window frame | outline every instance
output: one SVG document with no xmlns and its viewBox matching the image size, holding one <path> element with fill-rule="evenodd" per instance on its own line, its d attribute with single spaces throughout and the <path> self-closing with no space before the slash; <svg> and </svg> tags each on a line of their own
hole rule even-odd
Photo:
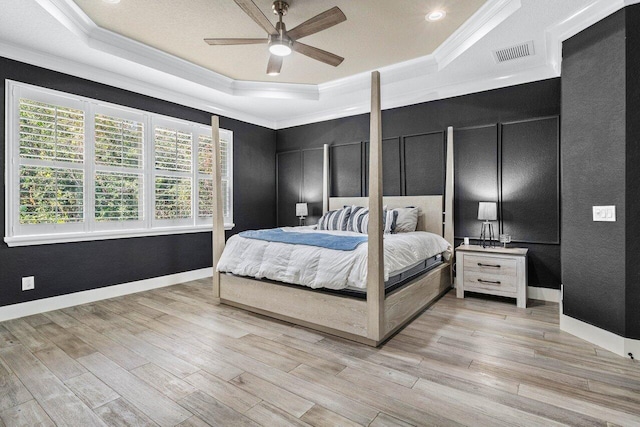
<svg viewBox="0 0 640 427">
<path fill-rule="evenodd" d="M 6 79 L 5 84 L 5 235 L 4 240 L 9 247 L 45 244 L 204 232 L 211 232 L 213 225 L 212 217 L 199 217 L 199 180 L 208 176 L 199 172 L 198 160 L 199 150 L 198 142 L 200 134 L 211 135 L 210 126 L 49 89 Z M 20 165 L 46 166 L 50 167 L 67 166 L 64 161 L 31 159 L 20 156 L 20 120 L 19 103 L 21 98 L 82 110 L 84 114 L 84 139 L 83 162 L 74 164 L 74 169 L 83 171 L 83 222 L 56 224 L 20 224 Z M 180 131 L 186 130 L 191 133 L 191 169 L 189 178 L 191 182 L 191 215 L 189 219 L 173 220 L 155 220 L 155 178 L 159 171 L 162 176 L 175 174 L 156 170 L 154 137 L 156 124 L 176 125 Z M 137 121 L 143 124 L 142 163 L 136 168 L 97 165 L 95 159 L 95 118 L 96 114 Z M 95 221 L 95 187 L 97 171 L 133 174 L 141 177 L 140 197 L 142 218 L 137 220 Z M 233 131 L 220 128 L 220 136 L 228 141 L 229 156 L 227 160 L 230 206 L 229 217 L 224 217 L 225 229 L 230 231 L 235 225 L 233 221 Z"/>
</svg>

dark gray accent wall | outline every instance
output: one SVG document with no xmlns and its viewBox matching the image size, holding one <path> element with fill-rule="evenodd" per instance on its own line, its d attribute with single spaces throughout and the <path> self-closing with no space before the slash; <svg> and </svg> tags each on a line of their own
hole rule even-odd
<svg viewBox="0 0 640 427">
<path fill-rule="evenodd" d="M 638 78 L 640 74 L 640 7 L 635 6 L 626 8 L 626 35 L 627 39 L 626 50 L 627 89 L 626 94 L 626 124 L 627 140 L 625 173 L 626 179 L 626 234 L 625 238 L 626 256 L 626 323 L 625 328 L 627 337 L 634 339 L 640 339 L 640 238 L 640 174 L 640 82 Z"/>
<path fill-rule="evenodd" d="M 198 233 L 9 248 L 4 242 L 0 243 L 0 306 L 23 302 L 208 267 L 212 267 L 211 232 Z M 275 223 L 275 158 L 276 138 L 275 131 L 221 116 L 219 125 L 234 132 L 234 220 L 236 225 L 231 234 L 247 229 L 273 227 Z M 210 113 L 44 69 L 0 57 L 0 78 L 18 81 L 204 124 L 210 124 Z M 21 277 L 35 275 L 36 290 L 21 292 Z M 1 174 L 4 188 L 4 132 L 2 132 L 2 149 L 0 153 Z M 5 208 L 3 196 L 0 200 L 0 223 L 4 223 Z M 0 121 L 4 130 L 4 101 L 1 106 Z M 3 100 L 5 87 L 2 83 L 0 90 Z"/>
<path fill-rule="evenodd" d="M 640 82 L 637 77 L 640 70 L 640 6 L 629 6 L 599 22 L 566 41 L 563 46 L 562 97 L 562 243 L 562 276 L 564 287 L 564 314 L 623 336 L 640 339 L 640 288 L 640 242 L 640 205 L 638 194 L 640 187 L 640 173 L 638 166 L 640 159 L 638 111 L 640 107 Z M 593 205 L 616 205 L 617 222 L 592 222 L 592 209 Z"/>
<path fill-rule="evenodd" d="M 383 111 L 383 169 L 384 195 L 444 194 L 445 132 L 447 126 L 455 126 L 455 212 L 457 237 L 478 237 L 480 228 L 477 215 L 478 201 L 500 201 L 503 217 L 497 226 L 511 233 L 517 245 L 530 248 L 529 271 L 529 285 L 560 288 L 559 149 L 560 79 L 538 82 Z M 367 181 L 369 114 L 356 116 L 279 130 L 277 134 L 277 149 L 279 153 L 321 147 L 324 143 L 331 146 L 331 196 L 367 196 Z M 306 196 L 303 191 L 300 196 L 303 201 Z"/>
</svg>

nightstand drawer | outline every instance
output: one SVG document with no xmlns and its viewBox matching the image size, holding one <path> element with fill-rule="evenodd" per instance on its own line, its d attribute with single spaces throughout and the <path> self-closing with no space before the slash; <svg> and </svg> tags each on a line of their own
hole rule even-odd
<svg viewBox="0 0 640 427">
<path fill-rule="evenodd" d="M 483 256 L 465 255 L 463 268 L 464 268 L 465 275 L 475 273 L 481 274 L 482 276 L 499 277 L 512 277 L 514 283 L 517 276 L 517 263 L 515 259 L 511 258 L 489 257 Z M 493 280 L 489 278 L 488 280 Z"/>
<path fill-rule="evenodd" d="M 475 289 L 490 290 L 498 290 L 504 292 L 516 292 L 517 288 L 517 277 L 513 275 L 490 274 L 486 273 L 465 270 L 464 279 L 464 288 L 471 290 Z"/>
</svg>

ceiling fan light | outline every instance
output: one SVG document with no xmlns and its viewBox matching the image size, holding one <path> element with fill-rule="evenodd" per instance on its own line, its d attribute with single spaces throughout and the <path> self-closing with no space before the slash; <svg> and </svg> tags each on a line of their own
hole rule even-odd
<svg viewBox="0 0 640 427">
<path fill-rule="evenodd" d="M 274 41 L 269 47 L 269 51 L 274 55 L 278 56 L 282 56 L 282 57 L 290 55 L 292 51 L 291 47 L 287 44 L 283 42 L 279 41 Z"/>
</svg>

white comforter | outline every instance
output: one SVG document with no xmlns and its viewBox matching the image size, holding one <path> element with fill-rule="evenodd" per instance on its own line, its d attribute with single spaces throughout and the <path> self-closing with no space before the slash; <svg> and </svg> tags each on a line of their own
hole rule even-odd
<svg viewBox="0 0 640 427">
<path fill-rule="evenodd" d="M 265 278 L 282 282 L 302 285 L 315 288 L 343 289 L 347 287 L 366 288 L 367 278 L 367 244 L 363 243 L 352 251 L 343 251 L 311 246 L 273 242 L 244 238 L 234 234 L 228 241 L 217 267 L 217 271 L 261 279 Z M 384 235 L 385 269 L 384 267 L 385 280 L 423 260 L 444 252 L 450 251 L 450 244 L 438 235 L 426 232 L 405 233 Z M 324 233 L 363 236 L 359 233 L 340 231 L 324 231 L 315 230 L 311 227 L 284 227 L 285 231 Z"/>
</svg>

